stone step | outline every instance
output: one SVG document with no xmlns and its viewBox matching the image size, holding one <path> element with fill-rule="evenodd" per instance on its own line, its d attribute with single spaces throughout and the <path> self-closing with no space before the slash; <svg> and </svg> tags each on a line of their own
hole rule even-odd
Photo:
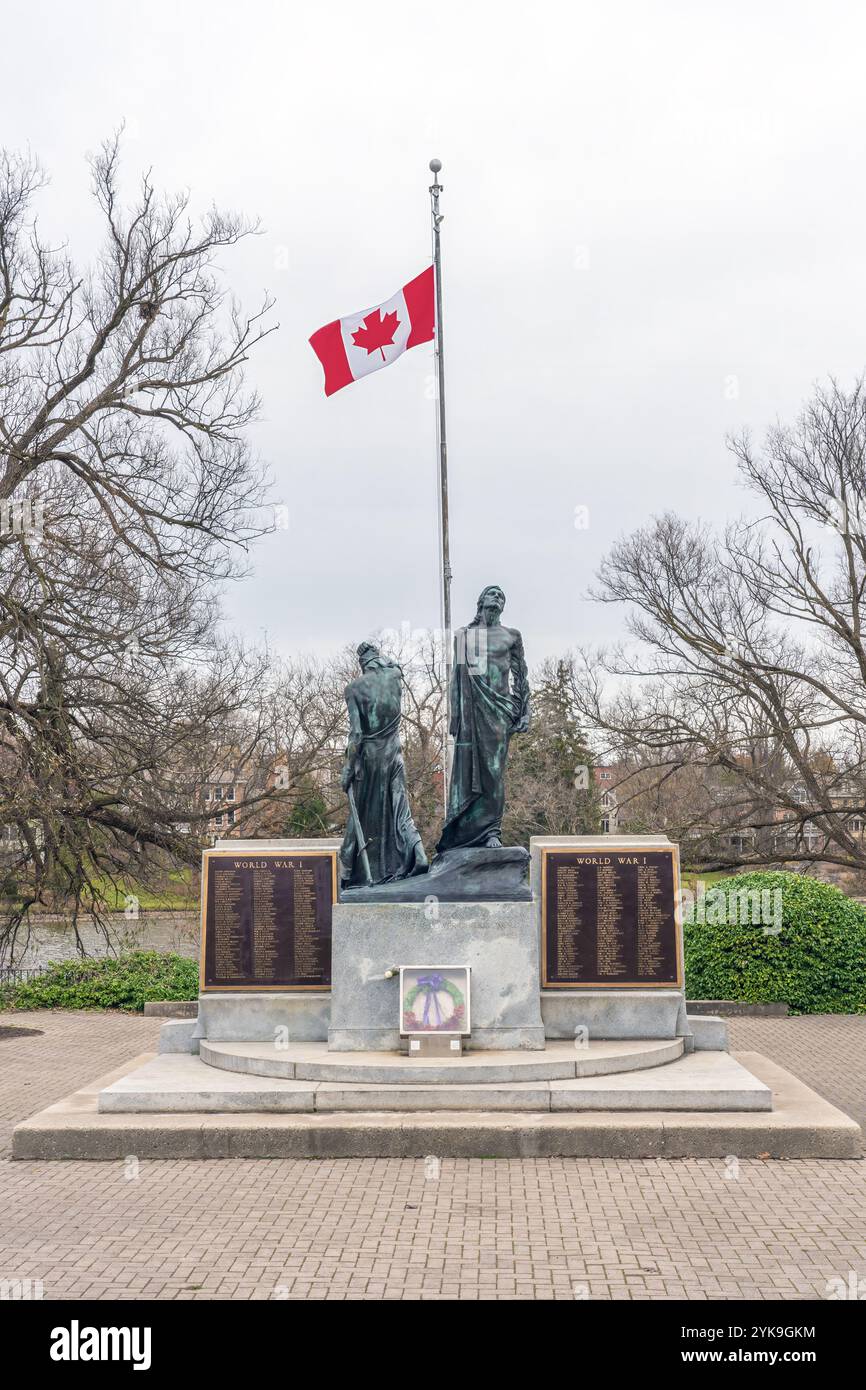
<svg viewBox="0 0 866 1390">
<path fill-rule="evenodd" d="M 100 1113 L 133 1114 L 272 1113 L 313 1112 L 317 1082 L 231 1074 L 206 1066 L 196 1056 L 187 1054 L 159 1054 L 98 1092 L 97 1104 Z"/>
<path fill-rule="evenodd" d="M 628 1073 L 557 1080 L 457 1081 L 435 1083 L 323 1081 L 258 1077 L 221 1071 L 192 1056 L 159 1055 L 99 1091 L 99 1113 L 223 1113 L 330 1112 L 528 1111 L 541 1113 L 553 1111 L 765 1111 L 772 1108 L 771 1090 L 726 1053 L 703 1052 L 685 1056 L 664 1066 Z"/>
<path fill-rule="evenodd" d="M 578 1047 L 573 1040 L 550 1042 L 544 1051 L 521 1050 L 464 1052 L 461 1056 L 417 1057 L 388 1052 L 331 1052 L 325 1043 L 291 1043 L 283 1049 L 270 1042 L 226 1042 L 200 1041 L 199 1059 L 209 1067 L 238 1074 L 293 1080 L 409 1086 L 417 1085 L 515 1083 L 563 1080 L 656 1068 L 681 1058 L 684 1050 L 682 1038 L 663 1040 L 596 1041 Z"/>
<path fill-rule="evenodd" d="M 693 1053 L 658 1070 L 550 1083 L 552 1111 L 581 1110 L 631 1111 L 653 1109 L 668 1112 L 746 1112 L 772 1110 L 772 1090 L 726 1052 L 702 1051 Z"/>
<path fill-rule="evenodd" d="M 434 1159 L 439 1162 L 477 1158 L 704 1158 L 722 1162 L 733 1153 L 742 1159 L 856 1159 L 861 1155 L 862 1135 L 856 1123 L 767 1058 L 747 1053 L 738 1059 L 773 1091 L 774 1110 L 759 1112 L 492 1112 L 177 1114 L 114 1114 L 97 1112 L 97 1097 L 120 1073 L 102 1078 L 17 1125 L 12 1136 L 12 1155 L 17 1160 L 119 1160 L 132 1153 L 143 1159 L 346 1158 L 360 1157 Z"/>
</svg>

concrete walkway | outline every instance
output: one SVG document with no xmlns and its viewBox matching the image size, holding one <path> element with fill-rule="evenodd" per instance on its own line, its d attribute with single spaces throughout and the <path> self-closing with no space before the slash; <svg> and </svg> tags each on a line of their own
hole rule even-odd
<svg viewBox="0 0 866 1390">
<path fill-rule="evenodd" d="M 155 1044 L 160 1020 L 109 1014 L 0 1014 L 0 1026 L 42 1029 L 41 1035 L 0 1039 L 0 1280 L 41 1280 L 45 1297 L 279 1299 L 595 1298 L 794 1299 L 827 1297 L 828 1280 L 866 1279 L 866 1165 L 863 1161 L 657 1160 L 456 1160 L 420 1159 L 143 1161 L 46 1163 L 7 1160 L 12 1125 Z M 763 1052 L 866 1125 L 866 1018 L 732 1020 L 732 1047 Z"/>
</svg>

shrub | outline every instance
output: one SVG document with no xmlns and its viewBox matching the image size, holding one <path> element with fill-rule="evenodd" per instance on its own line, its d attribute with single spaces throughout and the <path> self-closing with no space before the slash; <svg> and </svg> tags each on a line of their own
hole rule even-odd
<svg viewBox="0 0 866 1390">
<path fill-rule="evenodd" d="M 4 1007 L 19 1009 L 118 1009 L 126 1011 L 142 1011 L 145 1003 L 152 1000 L 193 1000 L 197 998 L 199 983 L 197 962 L 174 953 L 140 950 L 109 957 L 84 958 L 52 964 L 46 971 L 30 980 L 6 989 L 0 1002 Z"/>
<path fill-rule="evenodd" d="M 784 872 L 755 872 L 732 876 L 713 885 L 725 895 L 779 891 L 781 903 L 781 929 L 777 934 L 751 922 L 686 922 L 684 929 L 686 985 L 687 997 L 697 999 L 728 999 L 749 1002 L 787 1002 L 793 1014 L 866 1012 L 866 909 L 836 888 L 815 878 Z"/>
</svg>

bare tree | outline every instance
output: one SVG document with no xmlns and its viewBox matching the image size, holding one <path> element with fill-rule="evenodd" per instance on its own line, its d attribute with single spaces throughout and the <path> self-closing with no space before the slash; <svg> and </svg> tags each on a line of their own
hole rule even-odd
<svg viewBox="0 0 866 1390">
<path fill-rule="evenodd" d="M 401 664 L 404 676 L 403 717 L 401 732 L 408 793 L 415 823 L 428 850 L 432 851 L 439 838 L 444 819 L 444 712 L 446 696 L 446 672 L 443 646 L 439 636 L 432 632 L 404 639 L 395 650 L 394 656 Z"/>
<path fill-rule="evenodd" d="M 327 835 L 343 833 L 348 807 L 340 779 L 348 733 L 345 688 L 359 674 L 355 650 L 348 648 L 338 656 L 324 661 L 300 656 L 285 660 L 272 659 L 260 699 L 262 737 L 255 751 L 250 747 L 238 764 L 238 780 L 246 780 L 244 807 L 234 807 L 234 825 L 245 834 L 292 834 L 301 822 L 308 833 Z M 441 645 L 432 632 L 393 640 L 382 634 L 383 654 L 400 663 L 404 679 L 401 735 L 409 796 L 418 828 L 428 846 L 434 844 L 442 823 L 442 709 L 444 698 L 444 666 Z"/>
<path fill-rule="evenodd" d="M 105 241 L 94 267 L 80 274 L 65 253 L 46 246 L 37 232 L 33 204 L 44 178 L 33 160 L 12 154 L 0 158 L 0 822 L 13 828 L 10 873 L 15 880 L 3 941 L 13 943 L 29 906 L 59 891 L 76 905 L 99 901 L 103 878 L 127 872 L 148 846 L 178 855 L 185 851 L 175 822 L 190 819 L 183 774 L 203 746 L 225 738 L 226 725 L 247 717 L 257 662 L 214 638 L 218 584 L 240 571 L 244 548 L 262 529 L 263 474 L 246 441 L 258 400 L 244 388 L 243 366 L 266 332 L 267 301 L 249 318 L 228 297 L 215 268 L 216 257 L 255 229 L 240 218 L 210 210 L 197 230 L 188 216 L 188 196 L 160 197 L 146 175 L 133 206 L 124 211 L 118 193 L 118 140 L 113 138 L 92 161 L 93 193 L 104 220 Z"/>
<path fill-rule="evenodd" d="M 300 803 L 315 797 L 318 811 L 313 823 L 305 828 L 314 834 L 331 835 L 341 828 L 345 815 L 345 796 L 340 787 L 339 776 L 348 729 L 343 689 L 353 673 L 348 652 L 326 661 L 302 656 L 286 660 L 271 660 L 263 702 L 266 757 L 264 761 L 271 773 L 267 786 L 256 800 L 247 789 L 247 809 L 239 816 L 243 834 L 291 834 Z"/>
<path fill-rule="evenodd" d="M 766 506 L 760 520 L 732 522 L 721 535 L 668 513 L 616 545 L 600 569 L 599 601 L 627 605 L 633 644 L 599 655 L 584 652 L 573 670 L 574 690 L 584 717 L 621 759 L 662 781 L 701 768 L 706 804 L 691 826 L 695 847 L 708 866 L 785 861 L 829 863 L 856 869 L 866 868 L 866 845 L 862 832 L 866 803 L 866 655 L 862 615 L 866 582 L 866 392 L 862 380 L 848 393 L 834 383 L 816 393 L 793 428 L 775 427 L 758 451 L 745 435 L 731 444 L 744 480 Z"/>
<path fill-rule="evenodd" d="M 197 231 L 188 218 L 188 195 L 160 198 L 145 175 L 136 204 L 124 213 L 118 195 L 118 141 L 115 137 L 92 162 L 93 193 L 106 223 L 106 241 L 95 268 L 81 275 L 67 258 L 41 244 L 32 215 L 33 198 L 44 180 L 36 163 L 10 154 L 0 158 L 0 496 L 9 499 L 28 481 L 38 484 L 52 465 L 78 479 L 133 557 L 193 577 L 222 575 L 231 568 L 233 550 L 258 532 L 249 512 L 261 499 L 259 470 L 251 460 L 245 432 L 257 409 L 257 397 L 244 392 L 242 368 L 253 348 L 270 329 L 263 325 L 270 301 L 248 318 L 228 301 L 214 267 L 217 255 L 256 229 L 239 217 L 210 211 Z"/>
</svg>

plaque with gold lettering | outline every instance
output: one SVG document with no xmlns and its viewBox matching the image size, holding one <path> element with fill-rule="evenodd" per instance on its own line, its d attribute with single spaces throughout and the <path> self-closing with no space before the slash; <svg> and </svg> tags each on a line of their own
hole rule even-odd
<svg viewBox="0 0 866 1390">
<path fill-rule="evenodd" d="M 678 905 L 679 883 L 677 846 L 661 849 L 630 849 L 584 852 L 577 848 L 543 849 L 541 863 L 542 905 L 542 988 L 615 987 L 682 988 L 682 948 Z"/>
<path fill-rule="evenodd" d="M 337 891 L 337 850 L 232 850 L 221 848 L 204 851 L 202 877 L 201 989 L 206 990 L 328 990 L 331 982 L 331 914 Z"/>
</svg>

